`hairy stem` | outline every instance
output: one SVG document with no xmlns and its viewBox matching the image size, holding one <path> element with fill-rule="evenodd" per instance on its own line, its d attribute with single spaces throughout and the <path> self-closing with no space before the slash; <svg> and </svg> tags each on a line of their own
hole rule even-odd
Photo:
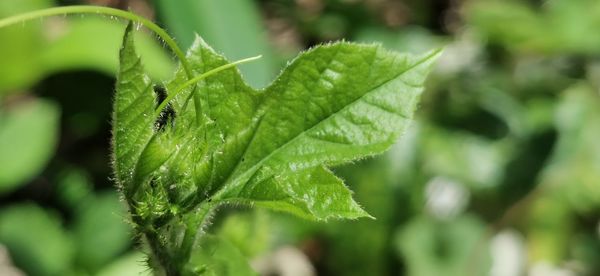
<svg viewBox="0 0 600 276">
<path fill-rule="evenodd" d="M 189 214 L 186 222 L 186 226 L 183 239 L 180 246 L 178 250 L 179 256 L 177 256 L 180 262 L 184 265 L 189 261 L 195 245 L 196 245 L 203 233 L 205 227 L 207 227 L 213 214 L 215 211 L 215 206 L 209 202 L 205 202 L 195 211 Z"/>
<path fill-rule="evenodd" d="M 176 276 L 192 274 L 199 268 L 188 266 L 193 251 L 202 237 L 203 230 L 209 223 L 211 217 L 216 208 L 213 204 L 206 202 L 193 212 L 188 213 L 171 221 L 167 227 L 167 225 L 142 231 L 153 253 L 152 257 L 153 263 L 161 269 L 163 269 L 166 276 Z M 173 235 L 182 237 L 175 242 L 171 239 Z M 173 243 L 169 245 L 164 243 L 170 240 Z"/>
<path fill-rule="evenodd" d="M 163 29 L 151 21 L 134 13 L 122 10 L 106 7 L 81 5 L 79 6 L 68 6 L 51 8 L 29 12 L 5 18 L 0 20 L 0 28 L 29 20 L 51 16 L 71 14 L 95 14 L 112 16 L 126 19 L 143 25 L 155 33 L 164 41 L 177 57 L 180 61 L 187 75 L 188 79 L 192 79 L 192 73 L 191 68 L 185 57 L 184 53 L 177 45 L 173 38 Z"/>
</svg>

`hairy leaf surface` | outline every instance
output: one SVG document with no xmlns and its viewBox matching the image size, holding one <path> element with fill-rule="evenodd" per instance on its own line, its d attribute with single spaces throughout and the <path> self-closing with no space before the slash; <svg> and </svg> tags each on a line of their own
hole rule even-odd
<svg viewBox="0 0 600 276">
<path fill-rule="evenodd" d="M 413 56 L 386 51 L 379 46 L 340 42 L 318 46 L 303 53 L 290 63 L 273 83 L 263 90 L 255 90 L 246 84 L 236 69 L 225 70 L 200 81 L 194 87 L 180 93 L 169 103 L 176 115 L 171 123 L 166 123 L 163 130 L 158 130 L 152 114 L 156 105 L 155 94 L 135 52 L 129 28 L 121 52 L 121 67 L 115 102 L 114 143 L 116 176 L 121 185 L 132 192 L 140 202 L 153 202 L 152 206 L 141 204 L 138 213 L 148 217 L 174 216 L 180 212 L 186 212 L 205 202 L 213 204 L 254 204 L 318 220 L 333 218 L 355 218 L 368 216 L 353 199 L 343 181 L 332 174 L 327 167 L 381 153 L 394 143 L 412 118 L 426 76 L 439 51 L 434 51 L 421 56 Z M 201 74 L 229 62 L 197 37 L 187 56 L 195 74 Z M 187 80 L 183 71 L 179 70 L 173 80 L 165 84 L 169 94 Z"/>
<path fill-rule="evenodd" d="M 126 190 L 134 184 L 132 181 L 134 165 L 139 161 L 141 153 L 152 135 L 152 124 L 154 120 L 151 116 L 153 112 L 154 100 L 150 78 L 145 73 L 140 59 L 135 52 L 133 37 L 130 24 L 127 29 L 122 48 L 120 52 L 120 68 L 117 77 L 116 90 L 113 113 L 113 147 L 115 175 L 119 184 Z"/>
</svg>

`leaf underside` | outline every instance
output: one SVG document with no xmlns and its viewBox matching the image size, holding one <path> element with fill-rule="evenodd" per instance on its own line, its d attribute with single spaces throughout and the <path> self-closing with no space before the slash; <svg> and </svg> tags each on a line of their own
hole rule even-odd
<svg viewBox="0 0 600 276">
<path fill-rule="evenodd" d="M 237 69 L 229 69 L 204 79 L 177 95 L 169 104 L 177 115 L 159 131 L 153 116 L 157 103 L 150 79 L 145 73 L 140 58 L 136 55 L 131 28 L 127 28 L 120 56 L 121 65 L 118 77 L 113 120 L 113 143 L 115 176 L 122 190 L 137 202 L 137 213 L 148 219 L 173 216 L 193 209 L 204 201 L 214 204 L 244 204 L 261 206 L 317 220 L 333 218 L 356 218 L 369 216 L 352 198 L 352 192 L 326 168 L 381 153 L 395 142 L 411 120 L 427 74 L 440 51 L 433 51 L 419 57 L 386 51 L 381 46 L 339 42 L 315 47 L 301 54 L 288 65 L 274 82 L 265 89 L 255 90 L 245 83 Z M 196 76 L 229 62 L 198 38 L 186 55 Z M 181 68 L 172 80 L 165 83 L 167 92 L 171 93 L 188 79 Z"/>
</svg>

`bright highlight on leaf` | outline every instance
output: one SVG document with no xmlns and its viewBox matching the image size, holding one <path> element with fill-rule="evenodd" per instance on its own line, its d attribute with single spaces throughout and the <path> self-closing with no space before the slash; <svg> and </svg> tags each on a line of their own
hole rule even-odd
<svg viewBox="0 0 600 276">
<path fill-rule="evenodd" d="M 186 56 L 196 77 L 194 85 L 190 85 L 184 71 L 180 68 L 173 80 L 165 83 L 168 99 L 158 107 L 150 78 L 145 74 L 141 60 L 136 54 L 130 25 L 127 29 L 120 55 L 121 68 L 118 77 L 113 123 L 115 177 L 130 203 L 135 222 L 144 230 L 156 231 L 165 239 L 179 235 L 184 235 L 206 224 L 212 210 L 221 205 L 256 205 L 316 220 L 370 217 L 353 199 L 351 191 L 327 168 L 381 153 L 395 142 L 410 122 L 423 89 L 423 84 L 433 62 L 440 54 L 439 50 L 418 56 L 389 52 L 380 46 L 339 42 L 315 47 L 301 54 L 287 66 L 273 83 L 263 90 L 255 90 L 245 83 L 237 70 L 198 37 Z M 173 121 L 157 131 L 154 124 L 167 103 L 175 115 Z M 168 256 L 180 254 L 187 246 L 184 240 L 162 252 Z M 226 68 L 210 75 L 217 68 Z"/>
</svg>

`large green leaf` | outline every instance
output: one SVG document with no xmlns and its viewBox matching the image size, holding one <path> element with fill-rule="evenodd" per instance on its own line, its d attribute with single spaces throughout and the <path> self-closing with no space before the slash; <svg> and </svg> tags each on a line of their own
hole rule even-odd
<svg viewBox="0 0 600 276">
<path fill-rule="evenodd" d="M 114 133 L 115 168 L 118 181 L 127 192 L 145 191 L 135 199 L 141 202 L 163 202 L 139 209 L 139 214 L 165 214 L 181 207 L 185 208 L 204 202 L 238 204 L 256 204 L 318 220 L 336 217 L 356 218 L 368 215 L 351 199 L 351 194 L 344 184 L 323 166 L 337 165 L 383 152 L 396 141 L 411 119 L 427 73 L 439 50 L 418 57 L 390 52 L 376 45 L 363 45 L 343 42 L 319 46 L 302 54 L 287 67 L 273 84 L 263 90 L 255 90 L 244 83 L 238 71 L 228 70 L 198 82 L 190 104 L 186 104 L 190 91 L 178 94 L 170 104 L 177 114 L 173 124 L 167 123 L 163 130 L 157 130 L 152 114 L 156 105 L 151 85 L 133 48 L 133 40 L 128 31 L 121 54 L 121 66 L 115 104 Z M 187 55 L 196 75 L 228 63 L 226 60 L 198 38 Z M 174 80 L 167 84 L 167 90 L 172 91 L 186 79 L 180 71 Z"/>
</svg>

